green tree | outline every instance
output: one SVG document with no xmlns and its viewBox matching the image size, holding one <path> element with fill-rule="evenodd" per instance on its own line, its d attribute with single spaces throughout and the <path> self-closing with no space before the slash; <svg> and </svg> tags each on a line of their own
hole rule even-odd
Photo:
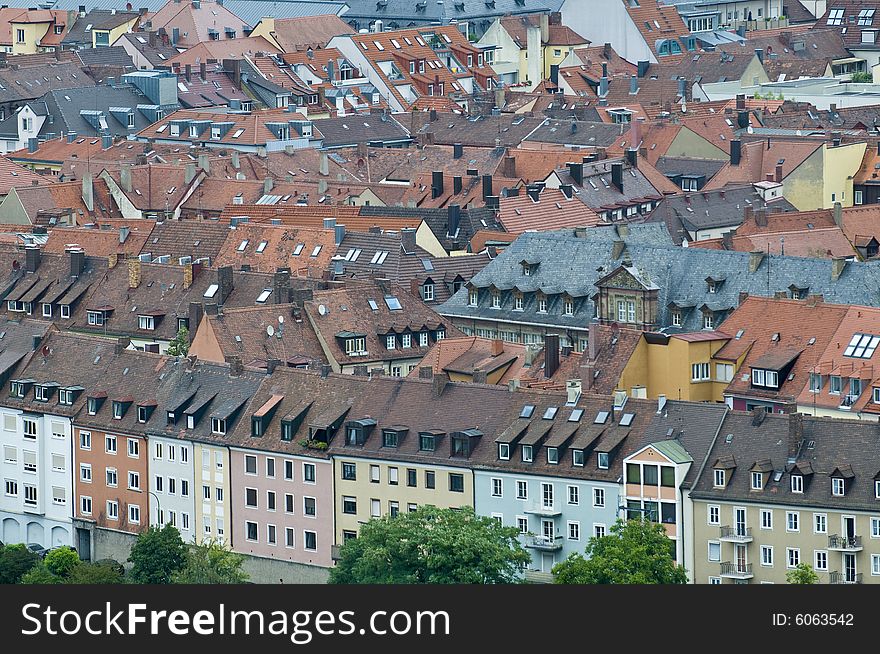
<svg viewBox="0 0 880 654">
<path fill-rule="evenodd" d="M 118 569 L 122 566 L 110 564 L 103 562 L 97 562 L 93 563 L 82 563 L 74 568 L 64 583 L 71 584 L 118 584 L 125 583 L 125 579 Z"/>
<path fill-rule="evenodd" d="M 57 584 L 62 583 L 62 579 L 51 572 L 44 561 L 40 561 L 19 579 L 21 584 L 29 584 L 33 585 L 42 584 Z"/>
<path fill-rule="evenodd" d="M 184 568 L 186 561 L 186 546 L 182 540 L 178 530 L 170 524 L 166 524 L 163 528 L 151 527 L 139 535 L 131 551 L 128 561 L 132 563 L 131 578 L 134 583 L 143 584 L 167 584 L 171 582 L 171 576 L 176 572 Z"/>
<path fill-rule="evenodd" d="M 687 580 L 685 569 L 674 562 L 672 555 L 672 542 L 668 537 L 662 525 L 639 519 L 625 521 L 618 520 L 606 536 L 591 538 L 585 550 L 587 557 L 575 552 L 553 568 L 554 582 L 561 584 L 685 584 Z"/>
<path fill-rule="evenodd" d="M 519 542 L 517 528 L 503 526 L 493 518 L 476 516 L 472 508 L 442 509 L 432 506 L 423 506 L 415 511 L 371 520 L 362 526 L 358 538 L 348 540 L 341 548 L 339 561 L 330 574 L 330 584 L 388 584 L 395 583 L 454 584 L 515 583 L 519 581 L 519 573 L 531 558 Z"/>
<path fill-rule="evenodd" d="M 873 83 L 873 74 L 870 72 L 864 72 L 860 71 L 852 74 L 851 77 L 851 81 L 854 83 Z"/>
<path fill-rule="evenodd" d="M 22 576 L 37 564 L 40 560 L 39 556 L 27 549 L 24 544 L 16 544 L 0 547 L 0 584 L 14 584 L 19 582 Z"/>
<path fill-rule="evenodd" d="M 788 584 L 819 584 L 819 578 L 815 571 L 806 563 L 801 563 L 796 566 L 796 568 L 786 573 L 786 580 Z"/>
<path fill-rule="evenodd" d="M 74 568 L 76 568 L 81 562 L 76 551 L 69 547 L 64 546 L 51 551 L 46 554 L 44 561 L 46 567 L 50 573 L 59 577 L 64 578 L 68 577 Z"/>
<path fill-rule="evenodd" d="M 176 335 L 169 343 L 167 350 L 168 355 L 181 357 L 188 355 L 189 343 L 189 330 L 185 327 L 181 327 Z"/>
<path fill-rule="evenodd" d="M 247 582 L 250 576 L 242 570 L 244 557 L 234 552 L 228 547 L 214 541 L 188 546 L 185 567 L 172 575 L 172 583 L 181 584 L 238 584 Z"/>
</svg>

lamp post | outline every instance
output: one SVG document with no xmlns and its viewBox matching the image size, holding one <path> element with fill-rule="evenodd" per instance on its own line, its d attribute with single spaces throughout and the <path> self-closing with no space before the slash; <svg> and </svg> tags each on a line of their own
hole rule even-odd
<svg viewBox="0 0 880 654">
<path fill-rule="evenodd" d="M 157 495 L 152 491 L 148 491 L 149 495 L 156 499 L 157 507 L 157 526 L 161 527 L 161 506 L 160 501 Z"/>
</svg>

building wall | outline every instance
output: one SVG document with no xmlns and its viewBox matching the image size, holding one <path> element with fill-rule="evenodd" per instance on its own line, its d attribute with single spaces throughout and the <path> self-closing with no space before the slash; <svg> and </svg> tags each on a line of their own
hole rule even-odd
<svg viewBox="0 0 880 654">
<path fill-rule="evenodd" d="M 223 363 L 225 360 L 224 355 L 219 343 L 207 317 L 203 317 L 201 322 L 196 331 L 188 352 L 191 355 L 197 356 L 199 360 Z"/>
<path fill-rule="evenodd" d="M 332 464 L 326 459 L 294 457 L 268 452 L 231 448 L 230 459 L 233 495 L 231 501 L 232 517 L 232 547 L 239 552 L 281 561 L 288 561 L 330 568 L 332 560 L 334 500 Z M 316 550 L 305 550 L 305 531 L 316 533 Z M 247 488 L 256 489 L 257 508 L 246 506 Z M 247 538 L 246 522 L 257 523 L 257 537 L 255 541 Z M 305 481 L 304 468 L 307 464 L 315 466 L 315 482 Z M 305 498 L 314 499 L 316 515 L 305 515 Z M 247 457 L 256 457 L 256 475 L 246 472 Z M 275 545 L 268 541 L 268 525 L 275 526 Z M 268 510 L 268 495 L 271 491 L 275 495 L 275 510 Z M 292 547 L 286 544 L 286 529 L 292 529 L 294 538 Z M 293 512 L 287 512 L 287 495 L 293 495 Z M 287 479 L 287 462 L 292 464 L 292 479 Z M 268 458 L 274 465 L 274 474 L 269 477 Z"/>
<path fill-rule="evenodd" d="M 195 505 L 195 537 L 197 542 L 213 539 L 225 544 L 231 541 L 231 529 L 229 456 L 228 447 L 196 442 L 193 447 L 194 483 L 193 492 L 197 494 Z"/>
<path fill-rule="evenodd" d="M 531 571 L 550 572 L 553 565 L 562 561 L 573 553 L 582 553 L 597 527 L 603 527 L 606 534 L 618 517 L 619 486 L 612 483 L 484 470 L 475 470 L 474 475 L 474 498 L 475 512 L 481 515 L 499 518 L 505 526 L 520 527 L 519 520 L 527 521 L 528 532 L 519 538 L 532 556 Z M 562 546 L 551 551 L 536 548 L 534 536 L 544 536 L 542 520 L 552 521 L 554 530 L 554 545 Z M 542 484 L 550 484 L 553 488 L 554 510 L 551 515 L 542 515 L 540 511 L 543 505 Z M 518 498 L 518 481 L 526 483 L 526 499 Z M 604 503 L 595 503 L 595 488 L 604 491 Z M 578 539 L 571 538 L 570 523 L 576 523 L 578 527 Z M 501 495 L 495 494 L 495 479 L 501 479 Z M 571 488 L 576 488 L 576 498 L 570 497 Z"/>
<path fill-rule="evenodd" d="M 634 64 L 641 60 L 656 63 L 657 58 L 629 16 L 623 3 L 611 2 L 604 0 L 566 0 L 561 4 L 562 23 L 593 43 L 613 43 L 615 51 L 626 60 Z"/>
<path fill-rule="evenodd" d="M 10 23 L 12 43 L 12 52 L 14 55 L 23 54 L 32 54 L 41 51 L 38 45 L 43 37 L 52 25 L 49 23 Z M 18 30 L 24 30 L 24 42 L 19 44 L 17 34 Z"/>
<path fill-rule="evenodd" d="M 123 34 L 131 32 L 139 18 L 136 17 L 129 21 L 110 30 L 109 31 L 108 45 L 112 46 L 120 39 Z M 96 38 L 94 29 L 92 35 L 92 46 L 97 47 L 95 40 Z"/>
<path fill-rule="evenodd" d="M 340 545 L 344 541 L 343 531 L 358 533 L 361 524 L 371 518 L 371 500 L 378 500 L 381 517 L 389 514 L 391 502 L 397 502 L 399 512 L 407 512 L 411 503 L 417 506 L 429 504 L 443 508 L 474 506 L 473 473 L 470 469 L 387 460 L 376 460 L 340 455 L 333 458 L 333 476 L 335 492 L 335 515 L 336 543 Z M 449 491 L 449 473 L 463 475 L 464 492 Z M 356 467 L 356 480 L 343 479 L 343 463 L 353 463 Z M 356 513 L 350 514 L 343 512 L 343 501 L 344 497 L 354 497 L 356 501 Z M 435 472 L 435 489 L 428 489 L 425 484 L 427 470 Z M 416 469 L 417 483 L 414 487 L 408 485 L 408 469 Z M 379 482 L 371 482 L 371 465 L 379 467 Z M 396 468 L 398 477 L 397 484 L 390 483 L 389 468 Z M 418 434 L 411 434 L 407 438 L 418 438 Z"/>
<path fill-rule="evenodd" d="M 798 404 L 797 411 L 807 415 L 834 418 L 869 421 L 877 422 L 880 418 L 880 414 L 876 414 L 853 411 L 845 411 L 837 409 L 818 407 L 813 407 L 812 405 Z"/>
<path fill-rule="evenodd" d="M 825 201 L 831 201 L 823 183 L 825 162 L 824 147 L 818 149 L 785 178 L 784 197 L 800 211 L 814 210 L 833 206 Z M 849 199 L 851 203 L 851 192 Z"/>
<path fill-rule="evenodd" d="M 0 407 L 0 455 L 0 477 L 4 486 L 0 491 L 0 538 L 4 543 L 33 542 L 46 546 L 74 544 L 71 522 L 73 495 L 71 480 L 72 459 L 70 445 L 70 420 L 64 417 L 28 413 Z M 36 423 L 36 438 L 25 438 L 23 425 L 25 418 Z M 36 505 L 25 505 L 25 486 L 36 488 Z M 26 453 L 29 461 L 34 461 L 35 471 L 24 470 Z M 13 482 L 17 486 L 15 495 L 7 493 L 7 482 Z"/>
<path fill-rule="evenodd" d="M 867 142 L 861 142 L 832 147 L 824 146 L 825 164 L 823 169 L 824 203 L 823 208 L 832 208 L 835 202 L 841 202 L 842 206 L 847 207 L 854 206 L 853 178 L 859 171 L 867 146 Z"/>
<path fill-rule="evenodd" d="M 170 523 L 177 527 L 184 542 L 194 542 L 199 532 L 195 519 L 196 494 L 202 490 L 195 485 L 194 471 L 193 442 L 151 436 L 148 441 L 149 459 L 148 463 L 152 493 L 150 497 L 150 525 L 158 525 Z"/>
<path fill-rule="evenodd" d="M 720 148 L 686 127 L 683 127 L 679 132 L 666 152 L 666 156 L 673 157 L 683 157 L 696 158 L 725 161 L 729 158 L 729 154 Z"/>
<path fill-rule="evenodd" d="M 573 45 L 545 45 L 543 49 L 543 75 L 544 79 L 550 79 L 551 66 L 556 65 L 561 65 L 562 63 L 574 49 L 588 47 L 588 43 Z M 558 55 L 555 54 L 557 50 L 561 53 Z"/>
<path fill-rule="evenodd" d="M 138 436 L 111 432 L 74 425 L 73 435 L 75 466 L 73 472 L 73 479 L 75 495 L 75 517 L 84 520 L 94 520 L 98 526 L 137 534 L 149 525 L 149 493 L 152 489 L 147 468 L 148 453 L 146 440 Z M 139 489 L 129 488 L 129 472 L 137 473 L 139 480 Z M 110 518 L 108 502 L 118 502 L 118 518 Z M 107 436 L 116 438 L 116 453 L 107 452 Z M 116 485 L 108 484 L 107 469 L 116 470 Z M 91 498 L 91 512 L 83 511 L 82 497 Z M 129 440 L 137 443 L 137 456 L 129 455 Z M 84 466 L 91 468 L 91 481 L 84 480 L 82 471 Z M 136 520 L 130 518 L 130 506 L 136 506 L 139 514 Z M 83 446 L 84 433 L 91 436 L 91 444 L 88 449 Z"/>
<path fill-rule="evenodd" d="M 872 574 L 872 556 L 880 556 L 880 539 L 871 536 L 871 518 L 880 519 L 880 510 L 875 514 L 854 511 L 843 513 L 839 511 L 793 506 L 789 507 L 759 502 L 711 502 L 694 499 L 694 519 L 695 583 L 709 583 L 710 577 L 720 577 L 720 562 L 708 560 L 710 542 L 720 543 L 722 562 L 733 560 L 734 543 L 720 541 L 720 526 L 732 526 L 734 506 L 746 508 L 746 526 L 751 529 L 752 541 L 746 544 L 746 562 L 752 565 L 751 571 L 754 576 L 747 583 L 786 583 L 785 575 L 788 571 L 787 548 L 799 548 L 800 561 L 815 567 L 817 551 L 827 553 L 828 570 L 816 570 L 821 583 L 830 583 L 830 573 L 843 571 L 843 553 L 829 549 L 829 536 L 842 534 L 842 515 L 853 516 L 856 522 L 856 535 L 861 537 L 862 551 L 855 553 L 856 574 L 862 573 L 862 583 L 879 583 L 880 577 Z M 799 532 L 787 531 L 787 514 L 790 510 L 799 514 Z M 720 525 L 708 525 L 708 508 L 712 505 L 720 506 Z M 773 566 L 761 565 L 761 546 L 773 547 Z M 815 514 L 825 515 L 827 533 L 815 533 Z M 762 529 L 761 524 L 761 510 L 772 511 L 772 529 Z M 724 578 L 720 583 L 733 583 L 733 579 Z M 812 483 L 819 483 L 826 480 L 817 479 Z"/>
</svg>

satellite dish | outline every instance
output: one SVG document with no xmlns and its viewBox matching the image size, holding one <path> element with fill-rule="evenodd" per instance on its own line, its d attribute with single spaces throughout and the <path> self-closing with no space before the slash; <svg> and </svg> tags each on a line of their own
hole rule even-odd
<svg viewBox="0 0 880 654">
<path fill-rule="evenodd" d="M 322 304 L 318 306 L 318 311 L 321 316 L 323 316 L 327 315 L 328 311 L 327 307 Z"/>
<path fill-rule="evenodd" d="M 281 314 L 280 316 L 279 314 L 278 319 L 279 324 L 283 324 L 284 322 L 284 318 Z"/>
<path fill-rule="evenodd" d="M 267 325 L 266 330 L 268 336 L 271 337 L 274 335 L 275 331 L 274 327 L 270 324 L 271 325 Z"/>
</svg>

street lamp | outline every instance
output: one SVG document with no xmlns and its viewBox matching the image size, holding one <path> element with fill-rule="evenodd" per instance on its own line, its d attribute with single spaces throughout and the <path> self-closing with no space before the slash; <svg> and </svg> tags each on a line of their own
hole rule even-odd
<svg viewBox="0 0 880 654">
<path fill-rule="evenodd" d="M 148 491 L 149 495 L 156 499 L 157 507 L 157 526 L 161 527 L 161 506 L 160 501 L 157 495 L 152 491 Z"/>
</svg>

